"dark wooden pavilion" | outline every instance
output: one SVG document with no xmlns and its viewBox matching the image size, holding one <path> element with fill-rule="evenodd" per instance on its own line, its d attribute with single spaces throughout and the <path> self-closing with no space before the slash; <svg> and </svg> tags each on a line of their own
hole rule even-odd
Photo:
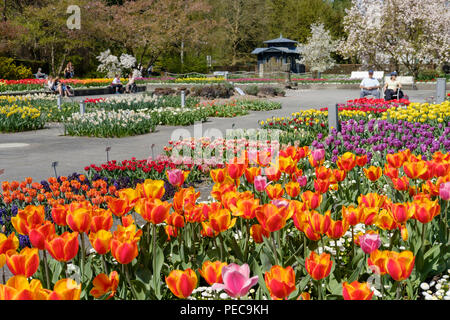
<svg viewBox="0 0 450 320">
<path fill-rule="evenodd" d="M 305 73 L 305 66 L 297 61 L 301 59 L 300 49 L 297 46 L 298 42 L 296 41 L 284 38 L 280 35 L 281 37 L 263 42 L 268 46 L 265 48 L 257 48 L 251 53 L 257 55 L 258 61 L 257 71 L 261 76 L 266 72 L 286 72 L 290 71 L 293 73 Z"/>
</svg>

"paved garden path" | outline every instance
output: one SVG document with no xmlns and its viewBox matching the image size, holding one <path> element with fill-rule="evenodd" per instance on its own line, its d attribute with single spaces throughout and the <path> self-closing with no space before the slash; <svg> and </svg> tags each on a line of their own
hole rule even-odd
<svg viewBox="0 0 450 320">
<path fill-rule="evenodd" d="M 0 176 L 0 181 L 7 180 L 21 180 L 27 177 L 31 177 L 35 180 L 39 181 L 55 175 L 50 163 L 58 161 L 57 175 L 67 175 L 77 172 L 84 173 L 84 167 L 92 163 L 100 164 L 106 162 L 106 147 L 111 146 L 110 159 L 121 160 L 129 159 L 134 156 L 138 159 L 145 159 L 151 155 L 150 146 L 155 143 L 154 152 L 155 156 L 162 152 L 164 147 L 171 138 L 172 134 L 177 127 L 165 126 L 158 126 L 155 133 L 119 139 L 88 138 L 63 136 L 63 125 L 52 125 L 47 129 L 23 133 L 9 134 L 0 134 L 0 170 L 5 169 L 4 174 Z M 336 103 L 356 98 L 359 92 L 354 90 L 300 90 L 289 92 L 287 97 L 271 99 L 282 103 L 283 109 L 265 112 L 252 112 L 248 115 L 235 118 L 212 118 L 207 122 L 202 124 L 202 132 L 210 128 L 220 129 L 225 137 L 226 129 L 231 129 L 233 124 L 238 128 L 248 129 L 253 128 L 258 128 L 258 122 L 272 116 L 287 116 L 302 109 L 329 107 Z M 411 101 L 423 102 L 429 97 L 435 95 L 434 91 L 407 91 Z M 194 126 L 184 127 L 194 136 Z"/>
</svg>

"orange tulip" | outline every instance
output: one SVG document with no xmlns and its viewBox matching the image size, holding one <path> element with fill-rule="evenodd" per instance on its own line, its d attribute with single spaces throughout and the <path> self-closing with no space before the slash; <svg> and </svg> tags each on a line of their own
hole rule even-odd
<svg viewBox="0 0 450 320">
<path fill-rule="evenodd" d="M 414 200 L 410 208 L 413 212 L 414 218 L 424 224 L 432 221 L 434 217 L 440 214 L 440 206 L 438 200 L 432 201 L 425 197 L 424 197 L 419 200 Z"/>
<path fill-rule="evenodd" d="M 206 281 L 209 285 L 213 285 L 215 283 L 221 283 L 223 282 L 222 277 L 222 268 L 227 265 L 227 263 L 218 261 L 212 262 L 208 260 L 203 263 L 202 268 L 198 270 L 200 274 Z"/>
<path fill-rule="evenodd" d="M 386 262 L 385 267 L 387 271 L 392 278 L 397 281 L 401 281 L 407 279 L 410 275 L 412 271 L 414 266 L 415 258 L 411 251 L 402 251 L 402 253 L 392 252 L 391 253 Z"/>
<path fill-rule="evenodd" d="M 366 282 L 362 283 L 357 282 L 356 280 L 351 283 L 345 282 L 344 282 L 342 286 L 343 286 L 343 294 L 344 300 L 371 300 L 373 296 L 374 292 L 373 293 Z"/>
<path fill-rule="evenodd" d="M 313 251 L 312 251 L 309 257 L 305 259 L 305 266 L 307 271 L 314 280 L 320 280 L 328 276 L 331 270 L 332 264 L 333 263 L 330 258 L 330 254 L 324 252 L 320 256 Z"/>
<path fill-rule="evenodd" d="M 99 231 L 100 230 L 110 230 L 113 224 L 112 214 L 111 210 L 97 209 L 92 211 L 92 213 L 90 231 L 95 233 Z"/>
<path fill-rule="evenodd" d="M 167 236 L 167 241 L 170 241 L 172 237 L 173 238 L 177 238 L 178 236 L 178 228 L 175 227 L 170 225 L 166 225 L 164 228 L 165 232 Z"/>
<path fill-rule="evenodd" d="M 328 237 L 336 240 L 342 237 L 347 231 L 349 227 L 349 225 L 345 219 L 343 220 L 338 220 L 336 221 L 332 219 L 331 220 L 329 228 L 326 233 Z"/>
<path fill-rule="evenodd" d="M 38 279 L 34 279 L 29 282 L 26 277 L 22 275 L 17 275 L 19 276 L 14 276 L 9 279 L 6 284 L 0 284 L 0 300 L 47 300 L 49 295 L 51 291 L 43 288 L 41 283 Z"/>
<path fill-rule="evenodd" d="M 325 167 L 324 166 L 320 166 L 315 169 L 316 177 L 317 179 L 326 180 L 333 176 L 333 170 Z"/>
<path fill-rule="evenodd" d="M 393 183 L 395 189 L 399 191 L 407 191 L 409 188 L 409 181 L 408 177 L 404 176 L 403 176 L 399 178 L 393 178 L 391 179 Z"/>
<path fill-rule="evenodd" d="M 66 218 L 67 225 L 74 231 L 81 233 L 88 233 L 89 230 L 91 226 L 91 218 L 92 210 L 91 208 L 87 208 L 81 207 L 83 208 L 78 208 L 72 211 L 69 208 Z"/>
<path fill-rule="evenodd" d="M 286 207 L 277 208 L 274 204 L 265 204 L 257 209 L 256 213 L 256 217 L 258 221 L 261 225 L 266 231 L 273 232 L 282 229 L 285 225 L 287 220 L 291 217 L 293 213 L 292 211 L 288 211 Z"/>
<path fill-rule="evenodd" d="M 111 253 L 116 260 L 121 264 L 128 264 L 136 258 L 138 254 L 138 243 L 142 234 L 142 230 L 136 231 L 136 227 L 134 224 L 128 226 L 125 228 L 119 225 L 117 231 L 114 232 L 113 237 L 111 243 Z"/>
<path fill-rule="evenodd" d="M 67 211 L 67 207 L 64 205 L 56 204 L 56 205 L 52 207 L 51 216 L 52 214 L 52 219 L 54 223 L 60 226 L 66 226 L 67 224 L 66 219 Z"/>
<path fill-rule="evenodd" d="M 251 219 L 255 218 L 256 214 L 256 211 L 259 206 L 259 199 L 239 199 L 236 204 L 236 206 L 232 206 L 231 211 L 232 209 L 232 214 L 235 216 L 239 216 L 245 219 Z"/>
<path fill-rule="evenodd" d="M 322 195 L 319 193 L 315 193 L 309 190 L 302 193 L 301 197 L 302 201 L 306 204 L 308 208 L 313 210 L 320 206 L 320 205 L 322 201 Z"/>
<path fill-rule="evenodd" d="M 349 225 L 354 226 L 360 223 L 361 219 L 362 210 L 358 207 L 351 206 L 347 207 L 343 206 L 342 209 L 342 214 L 343 218 Z"/>
<path fill-rule="evenodd" d="M 420 161 L 416 162 L 405 162 L 403 165 L 403 169 L 406 175 L 411 179 L 417 179 L 421 176 L 426 173 L 428 169 L 426 165 L 425 161 Z"/>
<path fill-rule="evenodd" d="M 237 163 L 240 161 L 236 161 L 236 158 L 234 162 L 235 163 L 227 163 L 226 166 L 227 172 L 230 177 L 234 180 L 236 180 L 240 178 L 244 173 L 245 167 L 246 169 L 246 164 L 244 163 Z"/>
<path fill-rule="evenodd" d="M 28 278 L 32 276 L 36 272 L 39 267 L 39 256 L 37 248 L 32 248 L 26 247 L 18 253 L 14 250 L 9 250 L 6 254 L 6 263 L 10 271 L 15 275 L 22 275 Z"/>
<path fill-rule="evenodd" d="M 413 216 L 413 212 L 409 207 L 408 203 L 393 203 L 389 205 L 390 212 L 392 216 L 396 223 L 401 224 L 403 224 Z"/>
<path fill-rule="evenodd" d="M 397 229 L 398 225 L 395 221 L 392 216 L 387 210 L 383 209 L 378 213 L 378 214 L 374 222 L 376 226 L 384 230 L 392 230 Z"/>
<path fill-rule="evenodd" d="M 226 169 L 214 169 L 210 171 L 210 175 L 214 183 L 223 183 L 227 175 Z"/>
<path fill-rule="evenodd" d="M 51 235 L 48 240 L 45 241 L 45 248 L 55 260 L 59 261 L 63 261 L 65 262 L 69 261 L 75 257 L 78 251 L 79 242 L 78 241 L 78 237 L 79 233 L 77 232 L 69 233 L 71 232 L 66 232 L 59 236 L 55 235 Z"/>
<path fill-rule="evenodd" d="M 7 237 L 2 233 L 0 233 L 0 268 L 3 267 L 6 262 L 6 253 L 11 250 L 16 251 L 19 247 L 19 241 L 14 232 Z"/>
<path fill-rule="evenodd" d="M 297 198 L 300 193 L 300 184 L 297 182 L 292 182 L 292 181 L 288 183 L 285 186 L 286 193 L 292 198 Z"/>
<path fill-rule="evenodd" d="M 161 223 L 165 221 L 169 216 L 170 208 L 173 206 L 167 202 L 163 202 L 158 199 L 149 200 L 145 199 L 140 199 L 137 203 L 135 208 L 136 212 L 140 214 L 142 218 L 149 222 L 156 225 Z"/>
<path fill-rule="evenodd" d="M 278 181 L 281 177 L 281 172 L 278 166 L 270 166 L 265 169 L 265 174 L 270 181 Z"/>
<path fill-rule="evenodd" d="M 160 199 L 164 196 L 165 190 L 164 185 L 164 181 L 160 180 L 156 180 L 146 179 L 143 184 L 137 186 L 136 189 L 137 189 L 141 190 L 142 194 L 145 198 L 149 200 L 154 199 Z"/>
<path fill-rule="evenodd" d="M 278 299 L 276 300 L 285 299 L 296 289 L 295 282 L 295 274 L 293 268 L 289 266 L 284 268 L 275 264 L 270 270 L 270 271 L 265 273 L 265 280 L 266 286 L 270 293 L 272 299 Z"/>
<path fill-rule="evenodd" d="M 367 155 L 364 155 L 360 156 L 356 156 L 356 162 L 359 167 L 363 167 L 368 163 L 368 159 Z"/>
<path fill-rule="evenodd" d="M 390 166 L 395 168 L 399 168 L 402 166 L 406 159 L 405 155 L 403 153 L 399 152 L 400 153 L 390 154 L 386 155 L 386 159 Z"/>
<path fill-rule="evenodd" d="M 90 294 L 97 299 L 109 293 L 106 299 L 107 300 L 113 297 L 117 290 L 119 282 L 119 275 L 116 271 L 112 271 L 109 276 L 103 273 L 100 274 L 95 277 L 92 283 L 93 287 L 90 292 Z"/>
<path fill-rule="evenodd" d="M 399 174 L 399 173 L 397 168 L 393 167 L 386 163 L 384 169 L 384 175 L 385 175 L 392 179 L 397 178 L 398 178 Z"/>
<path fill-rule="evenodd" d="M 342 155 L 343 156 L 338 157 L 337 166 L 338 164 L 339 169 L 344 170 L 347 172 L 351 171 L 356 165 L 356 158 L 355 154 L 348 152 L 347 152 Z"/>
<path fill-rule="evenodd" d="M 368 264 L 370 269 L 377 274 L 382 275 L 386 274 L 387 273 L 386 266 L 385 268 L 388 259 L 391 253 L 391 251 L 382 251 L 378 249 L 370 253 L 370 257 L 368 259 Z"/>
<path fill-rule="evenodd" d="M 38 226 L 44 223 L 45 219 L 45 211 L 44 206 L 35 206 L 29 205 L 23 210 L 19 209 L 17 215 L 11 218 L 11 222 L 16 231 L 20 234 L 25 235 L 29 235 L 29 230 Z"/>
<path fill-rule="evenodd" d="M 92 246 L 98 254 L 102 255 L 107 253 L 109 252 L 111 247 L 112 235 L 110 231 L 104 230 L 100 230 L 97 232 L 91 232 L 89 235 L 89 240 Z"/>
<path fill-rule="evenodd" d="M 247 182 L 251 184 L 254 184 L 254 181 L 255 177 L 261 175 L 261 168 L 259 167 L 253 167 L 249 168 L 246 168 L 244 173 L 246 178 Z"/>
<path fill-rule="evenodd" d="M 262 228 L 263 227 L 259 224 L 255 224 L 253 225 L 252 225 L 250 230 L 250 234 L 252 238 L 255 243 L 262 243 L 263 241 L 263 237 L 269 238 L 270 234 L 269 232 Z"/>
<path fill-rule="evenodd" d="M 125 191 L 123 190 L 119 191 L 120 198 L 114 198 L 110 197 L 107 201 L 108 207 L 113 214 L 118 217 L 122 217 L 122 216 L 127 214 L 134 206 L 138 198 L 134 198 L 133 200 L 130 200 L 127 195 L 127 193 L 132 193 L 133 191 L 137 193 L 134 189 L 130 189 L 130 191 Z"/>
<path fill-rule="evenodd" d="M 33 246 L 34 247 L 39 249 L 40 250 L 45 250 L 45 242 L 49 237 L 51 235 L 55 234 L 55 228 L 54 224 L 49 221 L 44 221 L 46 222 L 42 225 L 34 228 L 29 231 L 29 236 L 30 242 Z"/>
<path fill-rule="evenodd" d="M 208 237 L 212 238 L 217 236 L 219 233 L 220 232 L 216 232 L 211 226 L 209 222 L 200 222 L 202 223 L 202 227 L 201 234 L 203 237 Z"/>
<path fill-rule="evenodd" d="M 56 282 L 53 292 L 49 296 L 49 300 L 80 300 L 81 290 L 81 284 L 78 284 L 75 280 L 68 278 L 70 279 L 63 279 Z"/>
<path fill-rule="evenodd" d="M 326 193 L 329 189 L 330 185 L 330 180 L 325 180 L 318 179 L 314 180 L 314 187 L 316 192 L 322 194 Z"/>
<path fill-rule="evenodd" d="M 333 169 L 333 174 L 337 182 L 341 182 L 345 180 L 347 174 L 345 170 L 343 170 L 335 169 L 334 171 Z"/>
<path fill-rule="evenodd" d="M 278 199 L 282 197 L 284 193 L 284 190 L 281 184 L 276 184 L 274 185 L 270 184 L 266 186 L 266 192 L 269 198 L 273 200 L 274 199 Z"/>
<path fill-rule="evenodd" d="M 371 181 L 373 182 L 378 180 L 381 176 L 382 175 L 382 171 L 381 167 L 378 167 L 370 166 L 369 169 L 363 168 L 364 173 L 367 178 Z"/>
<path fill-rule="evenodd" d="M 330 226 L 331 222 L 331 216 L 330 218 L 331 213 L 332 212 L 328 211 L 323 215 L 316 211 L 312 211 L 309 216 L 308 222 L 311 227 L 313 232 L 316 233 L 323 235 L 327 232 Z"/>
<path fill-rule="evenodd" d="M 184 213 L 189 212 L 195 207 L 196 202 L 200 195 L 200 192 L 195 192 L 195 189 L 192 187 L 188 188 L 183 188 L 176 192 L 173 198 L 173 209 L 177 212 L 181 214 L 184 212 Z"/>
<path fill-rule="evenodd" d="M 231 228 L 235 225 L 237 218 L 233 218 L 232 220 L 230 211 L 226 209 L 221 209 L 217 211 L 215 211 L 210 213 L 209 218 L 209 224 L 210 226 L 214 231 L 219 233 L 227 230 Z"/>
<path fill-rule="evenodd" d="M 307 292 L 302 292 L 297 299 L 298 300 L 311 300 L 310 294 Z"/>
<path fill-rule="evenodd" d="M 198 279 L 195 273 L 192 269 L 189 268 L 184 271 L 180 270 L 174 270 L 170 272 L 169 276 L 164 279 L 171 292 L 176 296 L 181 299 L 185 299 L 190 296 L 192 292 L 197 286 Z"/>
<path fill-rule="evenodd" d="M 295 161 L 289 156 L 290 157 L 286 157 L 280 156 L 278 160 L 280 172 L 290 175 L 295 171 L 297 165 L 297 161 Z"/>
</svg>

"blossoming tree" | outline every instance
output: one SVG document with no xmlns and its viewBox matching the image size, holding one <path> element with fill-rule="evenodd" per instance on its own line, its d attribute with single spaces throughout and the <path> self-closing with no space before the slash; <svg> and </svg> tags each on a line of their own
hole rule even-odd
<svg viewBox="0 0 450 320">
<path fill-rule="evenodd" d="M 331 56 L 331 52 L 336 51 L 337 41 L 331 39 L 329 31 L 325 29 L 323 24 L 312 24 L 311 27 L 311 35 L 308 41 L 305 45 L 301 45 L 302 57 L 300 63 L 310 66 L 310 70 L 318 72 L 323 72 L 333 66 L 335 63 L 334 59 Z"/>
<path fill-rule="evenodd" d="M 398 70 L 398 66 L 402 65 L 416 78 L 420 69 L 425 64 L 441 65 L 449 60 L 450 56 L 449 46 L 450 42 L 450 26 L 448 22 L 450 18 L 449 2 L 445 0 L 352 0 L 352 5 L 344 19 L 344 28 L 348 35 L 347 39 L 341 42 L 338 51 L 346 57 L 356 56 L 365 64 L 371 64 L 378 67 L 382 64 L 392 62 Z"/>
</svg>

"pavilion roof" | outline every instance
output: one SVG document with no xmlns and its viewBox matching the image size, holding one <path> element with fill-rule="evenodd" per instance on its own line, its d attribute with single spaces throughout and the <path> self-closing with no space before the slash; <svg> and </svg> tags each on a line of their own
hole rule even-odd
<svg viewBox="0 0 450 320">
<path fill-rule="evenodd" d="M 290 49 L 285 47 L 269 47 L 267 48 L 257 48 L 254 50 L 253 50 L 252 54 L 259 54 L 265 52 L 279 52 L 295 54 L 300 54 L 300 49 L 298 48 L 294 49 Z"/>
</svg>

